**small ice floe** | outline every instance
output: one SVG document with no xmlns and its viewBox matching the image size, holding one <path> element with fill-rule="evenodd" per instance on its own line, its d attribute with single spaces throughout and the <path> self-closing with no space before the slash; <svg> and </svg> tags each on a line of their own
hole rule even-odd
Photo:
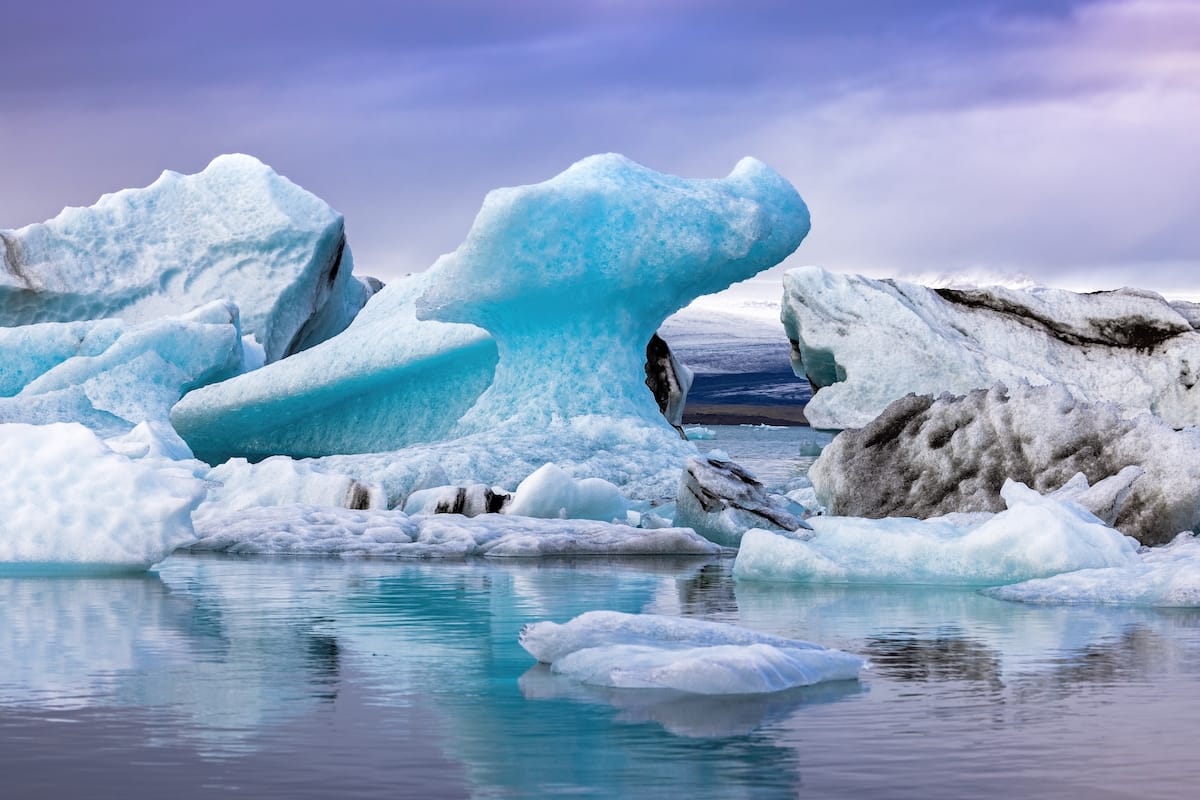
<svg viewBox="0 0 1200 800">
<path fill-rule="evenodd" d="M 1139 555 L 1136 561 L 1127 565 L 1076 571 L 987 590 L 986 594 L 1004 600 L 1044 604 L 1081 604 L 1085 603 L 1167 607 L 1200 607 L 1200 540 L 1192 533 L 1182 533 L 1167 545 L 1147 549 Z"/>
<path fill-rule="evenodd" d="M 646 529 L 592 520 L 568 519 L 539 519 L 487 513 L 470 518 L 454 514 L 410 515 L 400 511 L 376 509 L 364 510 L 304 505 L 283 506 L 248 508 L 231 513 L 213 512 L 197 515 L 195 522 L 200 539 L 190 549 L 242 554 L 319 555 L 354 557 L 432 558 L 661 555 L 716 555 L 722 549 L 687 528 Z"/>
<path fill-rule="evenodd" d="M 665 689 L 700 695 L 740 695 L 776 692 L 824 682 L 857 679 L 866 662 L 860 657 L 807 642 L 764 634 L 729 624 L 646 614 L 592 611 L 564 623 L 542 622 L 527 625 L 520 634 L 520 645 L 540 662 L 550 664 L 550 670 L 589 685 L 629 689 Z"/>
<path fill-rule="evenodd" d="M 1128 568 L 1139 563 L 1136 541 L 1109 527 L 1081 506 L 1045 497 L 1019 483 L 1008 481 L 1000 492 L 1009 508 L 996 514 L 953 514 L 926 520 L 903 518 L 812 517 L 808 521 L 815 532 L 805 541 L 758 529 L 744 534 L 734 569 L 735 577 L 741 580 L 969 585 L 1000 585 L 1089 568 Z"/>
<path fill-rule="evenodd" d="M 711 440 L 717 438 L 717 433 L 710 428 L 703 426 L 690 426 L 684 428 L 684 432 L 688 439 L 693 441 L 700 440 Z"/>
</svg>

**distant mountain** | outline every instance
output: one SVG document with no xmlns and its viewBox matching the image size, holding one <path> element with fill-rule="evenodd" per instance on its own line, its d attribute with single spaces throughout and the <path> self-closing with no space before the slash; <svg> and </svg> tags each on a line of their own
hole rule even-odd
<svg viewBox="0 0 1200 800">
<path fill-rule="evenodd" d="M 784 407 L 797 413 L 812 395 L 808 382 L 793 375 L 790 363 L 790 345 L 778 316 L 778 305 L 773 309 L 756 303 L 737 306 L 731 312 L 695 305 L 670 317 L 660 329 L 660 334 L 679 358 L 695 372 L 695 381 L 688 397 L 688 409 L 704 406 L 768 406 L 779 407 L 772 421 L 796 422 L 799 414 L 778 416 Z"/>
</svg>

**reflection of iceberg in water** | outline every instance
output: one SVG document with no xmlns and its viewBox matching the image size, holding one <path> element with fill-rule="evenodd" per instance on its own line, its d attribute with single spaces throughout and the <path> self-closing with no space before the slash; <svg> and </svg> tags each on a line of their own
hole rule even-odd
<svg viewBox="0 0 1200 800">
<path fill-rule="evenodd" d="M 1101 607 L 1018 607 L 967 590 L 893 587 L 768 587 L 738 583 L 735 589 L 740 623 L 782 635 L 808 638 L 870 657 L 874 670 L 896 680 L 958 680 L 975 684 L 984 690 L 1056 673 L 1096 658 L 1096 652 L 1122 652 L 1121 658 L 1139 660 L 1148 643 L 1171 638 L 1171 628 L 1186 623 L 1186 614 L 1165 614 L 1148 609 Z M 1077 680 L 1086 681 L 1088 670 L 1076 673 Z"/>
<path fill-rule="evenodd" d="M 12 578 L 0 581 L 3 622 L 0 626 L 0 704 L 44 709 L 131 708 L 161 711 L 163 728 L 182 732 L 208 752 L 240 751 L 261 728 L 306 714 L 336 685 L 338 662 L 336 641 L 305 623 L 277 624 L 262 614 L 240 612 L 227 597 L 214 597 L 212 576 L 190 574 L 175 587 L 153 576 L 93 578 Z M 258 598 L 248 596 L 247 587 L 237 588 L 246 609 L 263 608 Z"/>
<path fill-rule="evenodd" d="M 585 704 L 610 706 L 618 710 L 617 721 L 627 723 L 655 722 L 672 734 L 690 738 L 718 738 L 746 735 L 764 726 L 785 720 L 805 706 L 833 702 L 863 694 L 867 690 L 857 681 L 829 682 L 778 693 L 750 695 L 697 695 L 665 690 L 623 689 L 585 685 L 565 676 L 552 673 L 548 665 L 538 663 L 521 676 L 519 683 L 523 697 L 532 700 L 567 700 Z"/>
</svg>

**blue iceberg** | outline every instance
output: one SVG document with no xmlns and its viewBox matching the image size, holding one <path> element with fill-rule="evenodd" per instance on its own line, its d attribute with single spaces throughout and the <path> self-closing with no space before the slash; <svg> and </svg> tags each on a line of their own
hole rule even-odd
<svg viewBox="0 0 1200 800">
<path fill-rule="evenodd" d="M 546 183 L 490 192 L 464 243 L 420 276 L 375 296 L 347 332 L 295 358 L 185 397 L 173 411 L 173 420 L 198 453 L 228 453 L 235 440 L 255 442 L 250 457 L 276 452 L 305 455 L 340 452 L 313 462 L 313 469 L 342 474 L 384 489 L 389 507 L 400 505 L 411 491 L 438 485 L 483 483 L 511 488 L 551 460 L 573 478 L 603 478 L 634 499 L 673 496 L 684 459 L 697 453 L 663 416 L 644 382 L 645 345 L 665 318 L 699 295 L 714 292 L 778 263 L 797 247 L 810 228 L 807 208 L 789 182 L 756 160 L 746 158 L 724 179 L 694 180 L 662 175 L 615 154 L 586 158 Z M 254 483 L 255 464 L 244 464 L 238 480 Z"/>
</svg>

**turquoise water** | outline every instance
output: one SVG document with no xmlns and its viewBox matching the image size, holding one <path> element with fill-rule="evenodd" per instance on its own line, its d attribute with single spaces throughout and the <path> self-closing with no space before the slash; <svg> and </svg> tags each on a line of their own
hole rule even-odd
<svg viewBox="0 0 1200 800">
<path fill-rule="evenodd" d="M 0 797 L 452 798 L 457 797 L 1167 798 L 1192 797 L 1200 775 L 1194 740 L 1200 712 L 1200 612 L 1012 605 L 964 590 L 756 585 L 732 581 L 730 560 L 645 560 L 467 564 L 175 556 L 152 574 L 134 577 L 16 576 L 0 580 Z M 874 663 L 860 682 L 829 684 L 769 697 L 711 698 L 587 688 L 538 668 L 516 642 L 523 624 L 599 609 L 695 616 L 819 642 L 865 655 Z"/>
</svg>

